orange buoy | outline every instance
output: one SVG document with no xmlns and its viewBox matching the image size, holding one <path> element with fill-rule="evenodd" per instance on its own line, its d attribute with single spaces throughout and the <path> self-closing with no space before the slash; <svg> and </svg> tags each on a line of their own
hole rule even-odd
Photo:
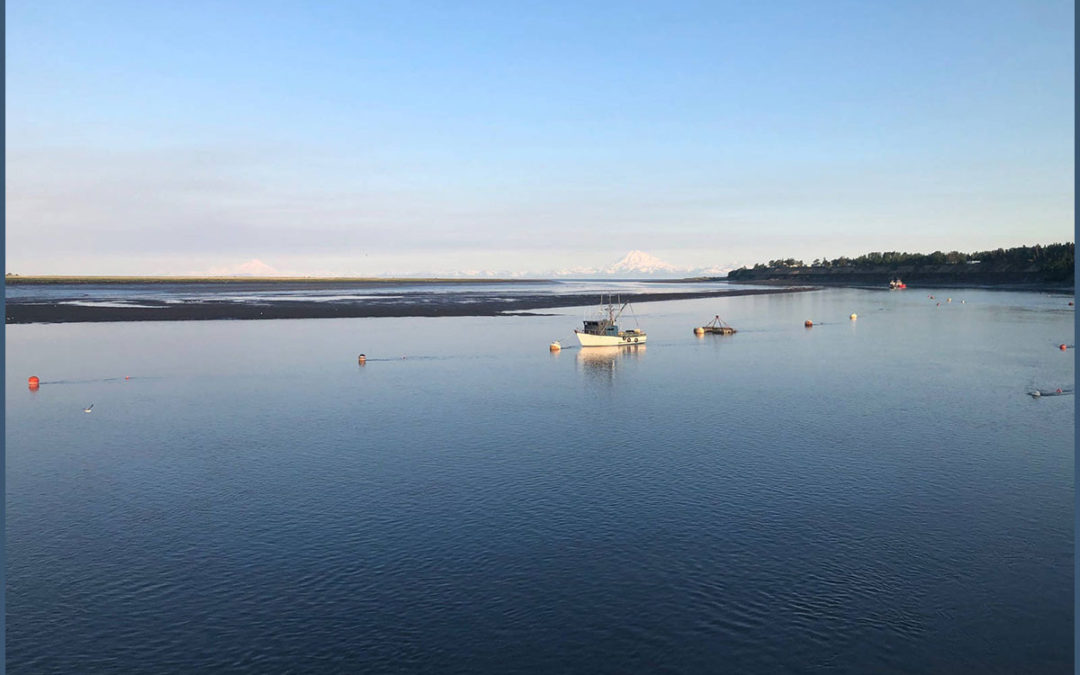
<svg viewBox="0 0 1080 675">
<path fill-rule="evenodd" d="M 1066 344 L 1062 344 L 1059 346 L 1060 350 L 1064 351 L 1067 350 L 1067 346 Z M 35 379 L 37 378 L 32 378 Z"/>
<path fill-rule="evenodd" d="M 693 329 L 693 333 L 697 336 L 703 336 L 705 332 L 704 327 L 703 327 L 698 326 Z"/>
<path fill-rule="evenodd" d="M 366 362 L 366 358 L 365 354 L 360 354 L 358 357 L 358 363 L 363 366 Z"/>
<path fill-rule="evenodd" d="M 561 350 L 561 343 L 557 340 L 550 342 L 549 351 L 556 352 Z"/>
<path fill-rule="evenodd" d="M 807 319 L 804 323 L 804 326 L 808 328 L 813 326 L 813 324 L 812 320 Z"/>
<path fill-rule="evenodd" d="M 40 382 L 38 376 L 30 376 L 28 379 L 28 385 L 31 390 L 36 390 L 39 386 Z"/>
</svg>

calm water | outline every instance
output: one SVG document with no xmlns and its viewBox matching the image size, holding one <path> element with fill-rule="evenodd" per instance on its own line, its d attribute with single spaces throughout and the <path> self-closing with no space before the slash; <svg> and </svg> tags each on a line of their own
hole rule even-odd
<svg viewBox="0 0 1080 675">
<path fill-rule="evenodd" d="M 583 309 L 539 317 L 34 325 L 7 327 L 7 420 L 8 668 L 11 673 L 134 672 L 581 672 L 920 672 L 963 673 L 1072 672 L 1073 395 L 1032 399 L 1025 391 L 1073 387 L 1073 334 L 1072 299 L 1045 294 L 913 289 L 896 293 L 854 290 L 641 304 L 634 308 L 649 345 L 631 353 L 547 352 L 552 338 L 570 346 Z M 716 314 L 738 327 L 737 336 L 695 338 L 690 331 Z M 40 391 L 27 391 L 28 375 L 42 378 Z"/>
</svg>

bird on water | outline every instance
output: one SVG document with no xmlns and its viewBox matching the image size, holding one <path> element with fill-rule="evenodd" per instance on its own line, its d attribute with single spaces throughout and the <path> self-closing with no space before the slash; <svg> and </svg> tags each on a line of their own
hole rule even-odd
<svg viewBox="0 0 1080 675">
<path fill-rule="evenodd" d="M 84 413 L 92 413 L 93 405 L 95 404 L 91 403 L 89 407 L 85 408 L 84 409 Z"/>
</svg>

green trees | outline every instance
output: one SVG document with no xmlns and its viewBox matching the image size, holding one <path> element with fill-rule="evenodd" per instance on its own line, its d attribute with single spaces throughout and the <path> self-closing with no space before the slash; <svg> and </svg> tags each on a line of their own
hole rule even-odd
<svg viewBox="0 0 1080 675">
<path fill-rule="evenodd" d="M 913 270 L 924 267 L 959 266 L 978 264 L 981 272 L 1004 271 L 1037 274 L 1048 280 L 1060 281 L 1069 279 L 1073 276 L 1075 253 L 1075 243 L 1069 242 L 1045 245 L 1024 246 L 1007 249 L 999 248 L 991 250 L 966 253 L 954 250 L 946 253 L 939 250 L 928 254 L 900 252 L 871 252 L 855 258 L 839 257 L 831 260 L 823 257 L 813 260 L 808 269 L 802 261 L 792 258 L 771 260 L 766 264 L 758 263 L 745 273 L 775 269 L 803 268 L 819 272 L 832 268 L 845 268 L 857 270 L 885 269 L 894 270 L 901 267 Z M 735 279 L 742 270 L 736 270 L 730 276 Z"/>
<path fill-rule="evenodd" d="M 803 261 L 792 258 L 786 259 L 769 260 L 768 267 L 803 267 L 804 265 Z"/>
<path fill-rule="evenodd" d="M 852 259 L 842 256 L 831 260 L 823 258 L 813 260 L 812 267 L 853 267 L 860 268 L 886 266 L 891 267 L 937 265 L 958 265 L 973 262 L 988 263 L 993 266 L 1004 264 L 1021 265 L 1037 265 L 1039 269 L 1059 269 L 1070 268 L 1074 265 L 1075 243 L 1054 243 L 1046 246 L 1021 247 L 969 253 L 954 251 L 946 252 L 937 251 L 927 254 L 900 252 L 871 252 Z M 802 262 L 790 259 L 770 261 L 768 267 L 783 267 L 802 266 Z"/>
</svg>

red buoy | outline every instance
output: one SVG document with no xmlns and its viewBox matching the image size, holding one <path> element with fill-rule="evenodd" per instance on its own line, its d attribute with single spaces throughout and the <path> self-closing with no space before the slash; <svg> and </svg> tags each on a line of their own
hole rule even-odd
<svg viewBox="0 0 1080 675">
<path fill-rule="evenodd" d="M 40 382 L 38 376 L 32 376 L 28 378 L 28 385 L 30 389 L 35 390 L 39 387 Z"/>
<path fill-rule="evenodd" d="M 809 319 L 804 322 L 804 326 L 809 328 L 813 326 L 813 322 Z"/>
<path fill-rule="evenodd" d="M 1067 346 L 1066 344 L 1062 344 L 1059 346 L 1060 350 L 1064 351 L 1067 350 Z"/>
<path fill-rule="evenodd" d="M 1071 302 L 1068 302 L 1068 306 L 1074 306 L 1074 302 L 1073 301 L 1069 301 Z"/>
<path fill-rule="evenodd" d="M 1061 388 L 1057 388 L 1056 391 L 1056 393 L 1063 393 Z"/>
</svg>

